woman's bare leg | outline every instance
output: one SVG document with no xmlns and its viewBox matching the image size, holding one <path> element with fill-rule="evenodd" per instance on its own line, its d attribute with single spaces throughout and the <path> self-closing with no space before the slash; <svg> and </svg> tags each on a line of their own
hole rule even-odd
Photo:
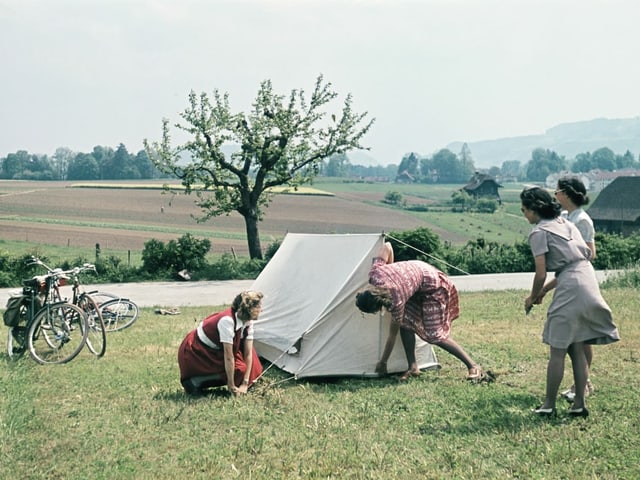
<svg viewBox="0 0 640 480">
<path fill-rule="evenodd" d="M 407 380 L 411 376 L 417 376 L 420 374 L 420 370 L 418 369 L 415 351 L 415 346 L 416 342 L 415 337 L 415 333 L 412 331 L 404 328 L 400 328 L 400 335 L 408 365 L 408 370 L 401 378 L 401 380 Z"/>
<path fill-rule="evenodd" d="M 464 349 L 451 338 L 447 339 L 433 344 L 441 348 L 454 356 L 463 362 L 468 369 L 478 366 Z"/>
</svg>

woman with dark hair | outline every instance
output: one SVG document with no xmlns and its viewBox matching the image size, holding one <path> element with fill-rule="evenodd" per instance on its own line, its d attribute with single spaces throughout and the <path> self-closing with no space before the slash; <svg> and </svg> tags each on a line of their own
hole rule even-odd
<svg viewBox="0 0 640 480">
<path fill-rule="evenodd" d="M 547 368 L 546 395 L 543 404 L 532 411 L 539 415 L 554 415 L 556 411 L 555 405 L 557 393 L 564 374 L 564 363 L 567 352 L 571 358 L 575 388 L 575 396 L 569 411 L 570 416 L 588 416 L 584 393 L 588 376 L 588 368 L 583 344 L 609 344 L 619 340 L 618 330 L 612 320 L 611 310 L 601 295 L 593 267 L 590 261 L 591 253 L 575 225 L 560 216 L 561 206 L 546 190 L 538 187 L 525 188 L 520 195 L 523 214 L 534 227 L 529 235 L 529 242 L 535 262 L 535 273 L 530 294 L 524 301 L 527 312 L 535 304 L 540 304 L 546 290 L 545 282 L 548 271 L 555 271 L 555 289 L 553 299 L 548 310 L 542 336 L 543 342 L 550 346 L 550 356 Z"/>
<path fill-rule="evenodd" d="M 562 215 L 575 225 L 579 231 L 583 239 L 591 251 L 591 262 L 595 259 L 596 255 L 595 236 L 595 230 L 592 220 L 582 207 L 589 203 L 589 199 L 586 187 L 578 177 L 572 176 L 563 177 L 558 180 L 555 195 L 556 199 L 563 209 Z M 592 345 L 584 343 L 585 354 L 589 371 L 590 371 L 593 358 L 593 350 Z M 575 384 L 568 389 L 562 391 L 560 395 L 568 401 L 573 401 L 575 394 Z M 588 376 L 585 394 L 587 396 L 594 392 L 594 387 Z M 545 286 L 545 290 L 549 291 L 555 287 L 555 279 Z"/>
<path fill-rule="evenodd" d="M 451 324 L 459 315 L 458 293 L 456 287 L 444 273 L 425 262 L 415 260 L 393 263 L 394 256 L 391 244 L 385 242 L 379 255 L 374 260 L 369 275 L 370 286 L 356 295 L 356 306 L 365 313 L 378 313 L 383 307 L 391 313 L 392 320 L 388 337 L 380 360 L 376 366 L 376 373 L 387 374 L 386 363 L 392 351 L 399 330 L 409 369 L 400 377 L 403 381 L 420 374 L 416 361 L 415 348 L 415 334 L 425 341 L 443 349 L 463 362 L 468 370 L 467 381 L 481 381 L 484 375 L 480 366 L 450 336 Z"/>
<path fill-rule="evenodd" d="M 261 310 L 262 292 L 246 291 L 237 295 L 228 309 L 210 315 L 186 336 L 179 348 L 178 361 L 182 386 L 189 395 L 201 395 L 207 388 L 226 385 L 229 391 L 234 395 L 246 394 L 250 387 L 262 373 L 262 367 L 253 345 L 253 321 L 257 319 Z"/>
<path fill-rule="evenodd" d="M 572 177 L 564 177 L 558 180 L 556 189 L 554 193 L 557 200 L 566 212 L 566 218 L 574 224 L 580 232 L 585 242 L 592 252 L 591 260 L 596 259 L 595 236 L 595 230 L 592 220 L 582 207 L 588 205 L 589 199 L 585 185 L 579 178 L 571 176 Z"/>
</svg>

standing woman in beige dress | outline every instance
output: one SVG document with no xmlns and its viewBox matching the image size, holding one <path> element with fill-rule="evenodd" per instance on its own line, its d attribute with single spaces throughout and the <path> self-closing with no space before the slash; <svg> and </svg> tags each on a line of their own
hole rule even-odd
<svg viewBox="0 0 640 480">
<path fill-rule="evenodd" d="M 529 242 L 535 262 L 535 274 L 530 294 L 525 300 L 525 309 L 529 309 L 535 304 L 540 304 L 546 288 L 545 283 L 547 271 L 555 271 L 554 296 L 548 310 L 542 336 L 543 342 L 549 345 L 550 353 L 547 369 L 546 392 L 544 403 L 533 411 L 536 415 L 556 415 L 556 398 L 564 373 L 565 357 L 568 353 L 571 359 L 575 388 L 575 396 L 568 412 L 570 416 L 586 417 L 589 413 L 587 409 L 584 394 L 588 376 L 588 367 L 583 344 L 609 344 L 619 340 L 618 330 L 612 320 L 611 310 L 601 295 L 594 269 L 590 261 L 591 253 L 576 226 L 560 216 L 561 206 L 546 190 L 539 187 L 525 188 L 520 195 L 523 214 L 534 227 L 529 235 Z"/>
<path fill-rule="evenodd" d="M 592 219 L 582 207 L 589 204 L 589 199 L 585 185 L 578 177 L 572 176 L 568 176 L 558 180 L 557 187 L 554 193 L 557 200 L 564 210 L 563 216 L 575 225 L 581 234 L 583 239 L 591 251 L 591 261 L 596 259 L 595 231 Z M 593 347 L 589 344 L 584 344 L 585 355 L 590 373 L 593 357 Z M 575 384 L 560 394 L 568 401 L 573 401 L 575 394 Z M 593 384 L 588 376 L 585 395 L 593 394 L 594 390 Z M 551 284 L 546 290 L 553 288 Z"/>
</svg>

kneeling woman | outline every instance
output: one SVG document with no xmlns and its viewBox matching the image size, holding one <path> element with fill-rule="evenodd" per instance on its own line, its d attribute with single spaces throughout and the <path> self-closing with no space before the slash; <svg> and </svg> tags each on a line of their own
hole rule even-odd
<svg viewBox="0 0 640 480">
<path fill-rule="evenodd" d="M 211 314 L 200 323 L 197 328 L 187 335 L 180 346 L 178 354 L 178 361 L 182 385 L 188 394 L 199 395 L 207 388 L 226 385 L 229 391 L 234 395 L 243 395 L 262 373 L 262 366 L 253 347 L 253 320 L 257 319 L 261 310 L 262 292 L 246 291 L 236 296 L 232 303 L 231 307 L 221 312 Z"/>
</svg>

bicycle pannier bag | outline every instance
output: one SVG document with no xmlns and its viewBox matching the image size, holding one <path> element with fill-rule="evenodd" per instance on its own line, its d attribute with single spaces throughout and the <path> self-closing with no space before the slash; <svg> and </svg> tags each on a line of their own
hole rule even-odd
<svg viewBox="0 0 640 480">
<path fill-rule="evenodd" d="M 18 325 L 20 318 L 20 307 L 24 298 L 21 294 L 17 296 L 12 296 L 8 299 L 6 309 L 3 315 L 4 324 L 9 327 L 14 327 Z"/>
</svg>

